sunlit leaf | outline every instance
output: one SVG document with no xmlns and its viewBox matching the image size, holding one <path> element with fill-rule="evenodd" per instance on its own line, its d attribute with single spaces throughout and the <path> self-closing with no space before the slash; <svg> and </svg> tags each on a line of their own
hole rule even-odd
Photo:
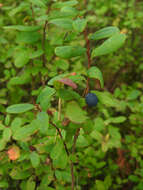
<svg viewBox="0 0 143 190">
<path fill-rule="evenodd" d="M 56 18 L 58 19 L 53 19 L 48 22 L 57 26 L 65 29 L 72 30 L 72 23 L 73 23 L 72 19 L 68 18 Z"/>
<path fill-rule="evenodd" d="M 80 56 L 84 54 L 86 51 L 86 49 L 82 47 L 78 46 L 59 46 L 61 47 L 57 47 L 55 50 L 55 54 L 60 57 L 63 58 L 68 59 L 74 57 Z"/>
<path fill-rule="evenodd" d="M 15 30 L 29 32 L 31 32 L 39 30 L 41 27 L 42 26 L 31 26 L 17 25 L 10 25 L 12 26 L 7 26 L 3 27 L 4 29 Z"/>
<path fill-rule="evenodd" d="M 104 55 L 114 52 L 122 46 L 125 41 L 126 37 L 126 35 L 124 34 L 119 34 L 121 33 L 117 34 L 116 34 L 112 36 L 112 37 L 108 39 L 102 44 L 98 47 L 94 49 L 93 48 L 92 54 L 92 58 L 98 56 Z"/>
<path fill-rule="evenodd" d="M 78 18 L 74 21 L 73 22 L 73 27 L 75 31 L 79 32 L 83 32 L 85 28 L 87 23 L 86 19 L 82 19 Z"/>
<path fill-rule="evenodd" d="M 99 30 L 90 36 L 90 39 L 94 40 L 98 40 L 110 37 L 117 33 L 121 32 L 120 31 L 117 27 L 113 26 L 108 26 L 110 27 L 106 27 Z"/>
<path fill-rule="evenodd" d="M 92 67 L 89 69 L 88 69 L 87 73 L 90 78 L 94 78 L 99 80 L 101 85 L 101 88 L 105 87 L 104 86 L 104 82 L 102 73 L 98 67 L 94 66 Z"/>
<path fill-rule="evenodd" d="M 71 7 L 78 4 L 78 1 L 74 0 L 70 0 L 72 1 L 58 2 L 53 4 L 52 7 L 55 8 L 61 8 L 67 6 L 71 6 Z"/>
<path fill-rule="evenodd" d="M 33 167 L 36 168 L 38 167 L 40 163 L 40 159 L 39 154 L 34 151 L 30 154 L 30 160 Z"/>
<path fill-rule="evenodd" d="M 21 104 L 15 104 L 10 106 L 5 110 L 9 113 L 16 113 L 14 114 L 18 113 L 22 113 L 28 111 L 32 109 L 34 109 L 34 105 L 32 104 L 25 103 Z"/>
<path fill-rule="evenodd" d="M 86 121 L 87 117 L 85 113 L 75 101 L 72 101 L 68 103 L 66 109 L 66 114 L 67 118 L 68 118 L 73 122 L 78 123 L 82 123 Z"/>
</svg>

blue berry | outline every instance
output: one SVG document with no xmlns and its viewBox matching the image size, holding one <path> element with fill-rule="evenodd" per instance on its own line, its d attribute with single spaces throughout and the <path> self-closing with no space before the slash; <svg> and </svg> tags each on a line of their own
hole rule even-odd
<svg viewBox="0 0 143 190">
<path fill-rule="evenodd" d="M 86 102 L 88 106 L 92 107 L 97 105 L 98 101 L 98 99 L 96 95 L 97 94 L 92 93 L 88 93 L 85 97 Z"/>
</svg>

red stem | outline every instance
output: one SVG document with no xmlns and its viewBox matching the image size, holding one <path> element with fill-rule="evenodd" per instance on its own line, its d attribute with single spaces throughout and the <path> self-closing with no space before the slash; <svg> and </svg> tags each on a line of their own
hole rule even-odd
<svg viewBox="0 0 143 190">
<path fill-rule="evenodd" d="M 88 60 L 88 68 L 92 67 L 91 66 L 91 60 L 90 47 L 90 42 L 88 38 L 88 34 L 86 29 L 84 32 L 84 39 L 85 37 L 87 51 L 86 52 Z"/>
<path fill-rule="evenodd" d="M 86 29 L 85 28 L 84 34 L 84 38 L 86 42 L 86 50 L 87 48 L 86 52 L 88 60 L 88 70 L 91 66 L 91 60 L 90 47 L 90 42 L 88 38 L 88 34 Z M 86 84 L 86 89 L 84 91 L 83 96 L 85 96 L 89 91 L 89 82 L 90 78 L 88 76 Z"/>
</svg>

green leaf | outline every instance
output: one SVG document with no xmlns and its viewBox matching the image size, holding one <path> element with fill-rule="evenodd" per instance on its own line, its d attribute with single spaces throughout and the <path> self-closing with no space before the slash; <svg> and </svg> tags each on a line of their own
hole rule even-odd
<svg viewBox="0 0 143 190">
<path fill-rule="evenodd" d="M 32 44 L 38 42 L 41 36 L 40 37 L 40 32 L 39 34 L 36 30 L 36 32 L 19 32 L 17 35 L 16 42 L 19 43 L 23 43 Z"/>
<path fill-rule="evenodd" d="M 43 99 L 46 99 L 46 101 L 56 92 L 55 89 L 47 86 L 43 89 L 42 90 L 37 98 L 37 103 L 41 103 L 39 102 L 43 101 Z"/>
<path fill-rule="evenodd" d="M 98 132 L 102 132 L 105 128 L 104 120 L 100 117 L 97 117 L 94 121 L 94 129 L 98 131 Z"/>
<path fill-rule="evenodd" d="M 122 116 L 118 116 L 120 117 L 112 117 L 105 121 L 105 124 L 108 125 L 110 123 L 123 123 L 126 119 L 126 117 Z"/>
<path fill-rule="evenodd" d="M 74 21 L 73 22 L 73 27 L 75 31 L 79 32 L 79 33 L 84 31 L 85 28 L 87 23 L 86 19 L 81 19 L 79 18 Z"/>
<path fill-rule="evenodd" d="M 112 126 L 109 126 L 108 129 L 110 137 L 110 138 L 107 144 L 108 148 L 115 148 L 113 147 L 117 148 L 121 147 L 121 136 L 119 132 L 119 129 Z"/>
<path fill-rule="evenodd" d="M 97 190 L 106 190 L 106 188 L 103 181 L 99 180 L 96 180 L 96 186 Z"/>
<path fill-rule="evenodd" d="M 3 130 L 3 135 L 2 139 L 7 142 L 10 140 L 12 133 L 11 129 L 9 128 L 5 128 L 4 132 Z"/>
<path fill-rule="evenodd" d="M 112 126 L 110 126 L 108 127 L 109 133 L 111 136 L 112 137 L 116 139 L 121 139 L 121 136 L 119 132 L 119 129 Z"/>
<path fill-rule="evenodd" d="M 49 23 L 54 24 L 59 27 L 69 30 L 72 30 L 72 26 L 73 20 L 69 18 L 59 18 L 57 19 L 53 19 L 49 21 Z"/>
<path fill-rule="evenodd" d="M 110 37 L 120 32 L 120 31 L 117 27 L 111 26 L 107 27 L 104 28 L 99 30 L 90 36 L 89 38 L 93 40 L 98 40 Z"/>
<path fill-rule="evenodd" d="M 0 139 L 0 151 L 1 151 L 5 148 L 6 144 L 6 141 L 2 139 Z"/>
<path fill-rule="evenodd" d="M 41 106 L 44 111 L 46 111 L 49 105 L 52 98 L 52 97 L 55 93 L 56 92 L 54 88 L 49 88 L 51 87 L 46 86 L 40 93 L 38 97 L 37 96 L 37 101 L 35 102 L 40 103 Z"/>
<path fill-rule="evenodd" d="M 18 113 L 22 113 L 28 111 L 32 109 L 34 109 L 34 105 L 32 104 L 24 103 L 22 104 L 16 104 L 9 106 L 6 110 L 6 112 L 10 113 L 14 113 L 14 114 Z"/>
<path fill-rule="evenodd" d="M 127 96 L 127 100 L 134 100 L 138 98 L 140 96 L 141 92 L 142 91 L 137 90 L 133 90 L 129 92 Z"/>
<path fill-rule="evenodd" d="M 38 167 L 40 163 L 40 159 L 39 154 L 37 154 L 34 150 L 30 155 L 30 160 L 33 167 L 36 168 Z"/>
<path fill-rule="evenodd" d="M 66 13 L 70 14 L 69 15 L 74 17 L 77 16 L 78 12 L 76 11 L 78 10 L 72 7 L 66 6 L 62 8 L 61 11 L 61 12 Z"/>
<path fill-rule="evenodd" d="M 26 184 L 26 190 L 35 190 L 36 184 L 33 180 L 29 179 Z"/>
<path fill-rule="evenodd" d="M 3 131 L 5 128 L 5 124 L 4 126 L 1 122 L 0 125 L 0 131 Z"/>
<path fill-rule="evenodd" d="M 63 149 L 63 145 L 61 141 L 62 140 L 58 140 L 56 143 L 56 145 L 55 145 L 50 153 L 50 155 L 53 160 L 58 159 L 59 155 L 60 157 L 63 150 L 61 149 Z"/>
<path fill-rule="evenodd" d="M 82 146 L 82 148 L 88 146 L 89 144 L 87 140 L 83 135 L 79 135 L 77 141 L 77 147 L 81 148 Z"/>
<path fill-rule="evenodd" d="M 102 73 L 98 67 L 94 66 L 92 67 L 91 68 L 87 70 L 87 73 L 88 77 L 98 79 L 100 81 L 101 87 L 102 89 L 104 86 L 104 82 Z"/>
<path fill-rule="evenodd" d="M 14 57 L 15 59 L 14 63 L 17 68 L 20 68 L 27 64 L 29 60 L 29 51 L 27 50 L 22 49 L 18 49 L 15 53 Z"/>
<path fill-rule="evenodd" d="M 41 56 L 44 52 L 42 49 L 38 49 L 37 51 L 33 51 L 29 57 L 31 59 L 33 59 Z"/>
<path fill-rule="evenodd" d="M 109 175 L 105 177 L 104 182 L 104 183 L 107 188 L 111 187 L 112 183 L 112 179 L 110 175 Z"/>
<path fill-rule="evenodd" d="M 83 55 L 86 51 L 86 49 L 82 47 L 78 46 L 59 46 L 61 47 L 57 47 L 55 50 L 55 54 L 60 57 L 63 58 L 68 59 L 74 57 Z"/>
<path fill-rule="evenodd" d="M 1 180 L 0 184 L 0 188 L 2 188 L 7 189 L 9 185 L 7 181 L 5 181 Z"/>
<path fill-rule="evenodd" d="M 81 98 L 79 94 L 72 90 L 64 89 L 60 89 L 58 92 L 59 97 L 67 101 L 75 99 L 78 100 Z"/>
<path fill-rule="evenodd" d="M 66 153 L 64 148 L 62 147 L 59 156 L 53 159 L 53 166 L 56 168 L 65 169 L 67 166 L 68 162 L 68 158 L 67 153 Z"/>
<path fill-rule="evenodd" d="M 32 4 L 37 6 L 40 7 L 46 8 L 46 6 L 45 1 L 41 0 L 30 0 L 30 1 Z"/>
<path fill-rule="evenodd" d="M 66 117 L 70 119 L 72 122 L 79 123 L 84 123 L 87 119 L 87 117 L 85 113 L 79 106 L 75 101 L 72 101 L 68 103 L 66 109 Z"/>
<path fill-rule="evenodd" d="M 136 183 L 137 183 L 141 180 L 140 179 L 137 175 L 129 175 L 128 179 L 133 182 Z"/>
<path fill-rule="evenodd" d="M 64 171 L 56 170 L 55 172 L 56 178 L 60 181 L 72 182 L 71 181 L 71 174 L 66 171 Z"/>
<path fill-rule="evenodd" d="M 49 117 L 47 113 L 45 112 L 39 112 L 37 116 L 37 120 L 39 129 L 41 133 L 46 135 L 48 130 L 49 124 Z"/>
<path fill-rule="evenodd" d="M 31 174 L 29 171 L 22 171 L 22 169 L 18 168 L 13 168 L 9 175 L 10 175 L 12 179 L 16 180 L 20 180 L 28 178 Z"/>
<path fill-rule="evenodd" d="M 10 118 L 11 119 L 9 114 L 7 114 L 5 118 L 5 122 L 3 123 L 7 126 L 8 126 L 10 122 Z"/>
<path fill-rule="evenodd" d="M 51 12 L 50 13 L 50 14 L 48 18 L 49 21 L 55 19 L 62 19 L 67 18 L 65 19 L 69 18 L 72 19 L 75 15 L 76 14 L 70 11 L 64 11 L 60 10 L 62 11 L 54 10 Z"/>
<path fill-rule="evenodd" d="M 22 73 L 20 76 L 12 77 L 9 82 L 9 85 L 22 85 L 27 83 L 30 82 L 31 78 L 30 74 L 26 72 Z"/>
<path fill-rule="evenodd" d="M 94 139 L 95 139 L 101 143 L 103 139 L 103 135 L 99 132 L 94 130 L 95 131 L 91 132 L 90 136 Z"/>
<path fill-rule="evenodd" d="M 12 10 L 11 8 L 10 11 L 8 15 L 11 17 L 13 17 L 18 13 L 22 12 L 28 9 L 29 7 L 29 3 L 25 2 L 22 2 L 22 3 L 15 7 L 14 9 L 14 6 Z"/>
<path fill-rule="evenodd" d="M 14 119 L 11 124 L 11 128 L 12 132 L 14 132 L 18 129 L 19 129 L 22 124 L 22 119 L 18 117 L 14 118 Z"/>
<path fill-rule="evenodd" d="M 108 92 L 104 91 L 104 92 L 95 91 L 91 91 L 96 94 L 99 100 L 100 103 L 101 101 L 101 103 L 106 105 L 108 107 L 117 107 L 117 109 L 120 105 L 120 101 L 116 100 L 113 96 L 113 95 Z"/>
<path fill-rule="evenodd" d="M 36 120 L 34 120 L 30 123 L 32 124 L 26 125 L 24 126 L 19 128 L 14 132 L 13 137 L 15 140 L 25 140 L 26 139 L 33 134 L 38 130 L 38 124 Z"/>
<path fill-rule="evenodd" d="M 31 26 L 17 25 L 13 25 L 9 26 L 2 27 L 5 29 L 16 30 L 26 32 L 32 32 L 37 31 L 42 27 L 40 26 Z"/>
<path fill-rule="evenodd" d="M 55 189 L 51 188 L 47 186 L 51 183 L 51 180 L 52 182 L 54 178 L 53 173 L 53 171 L 49 170 L 51 171 L 47 171 L 49 172 L 43 176 L 41 180 L 41 182 L 39 188 L 41 188 L 37 190 L 53 190 Z"/>
<path fill-rule="evenodd" d="M 120 48 L 123 44 L 125 42 L 126 36 L 125 34 L 116 34 L 114 35 L 110 38 L 108 39 L 102 44 L 98 47 L 94 49 L 93 48 L 92 54 L 92 58 L 98 56 L 105 55 L 113 52 Z"/>
<path fill-rule="evenodd" d="M 53 8 L 61 8 L 67 6 L 71 6 L 71 7 L 78 4 L 78 1 L 74 0 L 70 0 L 72 1 L 60 2 L 58 2 L 52 5 Z"/>
<path fill-rule="evenodd" d="M 80 85 L 82 85 L 84 81 L 85 84 L 86 80 L 85 77 L 81 75 L 75 74 L 77 75 L 72 76 L 72 75 L 68 77 L 72 80 L 72 81 Z"/>
</svg>

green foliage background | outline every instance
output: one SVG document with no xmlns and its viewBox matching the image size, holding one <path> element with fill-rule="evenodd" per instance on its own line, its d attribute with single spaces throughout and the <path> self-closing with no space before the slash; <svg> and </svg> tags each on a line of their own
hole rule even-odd
<svg viewBox="0 0 143 190">
<path fill-rule="evenodd" d="M 26 190 L 64 190 L 71 189 L 71 183 L 70 160 L 74 163 L 75 169 L 75 188 L 78 190 L 116 190 L 125 189 L 142 190 L 143 184 L 143 129 L 143 89 L 143 58 L 142 54 L 143 50 L 142 22 L 143 18 L 143 2 L 139 0 L 129 0 L 125 1 L 119 0 L 79 0 L 77 5 L 73 1 L 73 6 L 67 3 L 71 1 L 62 1 L 68 4 L 64 5 L 55 0 L 30 0 L 18 1 L 9 0 L 0 2 L 0 28 L 1 32 L 0 37 L 0 188 L 7 190 L 13 190 L 17 189 Z M 90 80 L 90 90 L 97 95 L 99 102 L 97 108 L 88 108 L 82 95 L 86 85 L 88 61 L 87 57 L 85 53 L 86 43 L 83 31 L 86 24 L 88 35 L 108 26 L 115 26 L 119 28 L 122 33 L 126 33 L 127 38 L 123 46 L 114 53 L 97 57 L 93 57 L 92 64 L 100 69 L 96 73 L 102 72 L 104 80 L 104 88 L 100 88 L 99 82 L 95 79 Z M 73 144 L 73 136 L 80 127 L 80 133 L 77 140 L 76 149 L 75 153 L 67 156 L 63 143 L 52 122 L 61 130 L 63 138 L 70 152 Z M 64 86 L 57 82 L 57 77 L 69 77 L 78 87 L 75 91 L 70 87 Z M 9 149 L 14 146 L 18 147 L 20 154 L 19 158 L 12 162 L 7 154 Z M 85 21 L 79 29 L 79 19 L 72 29 L 70 21 L 77 18 L 86 18 L 87 26 Z M 8 106 L 22 103 L 28 103 L 28 105 L 22 107 L 25 111 L 21 113 L 14 108 Z M 91 51 L 105 40 L 102 39 L 98 41 L 90 40 L 90 45 Z M 62 100 L 62 111 L 59 120 L 59 100 Z M 68 46 L 72 46 L 77 47 L 72 50 L 72 54 L 68 53 Z M 63 51 L 56 48 L 60 46 L 67 46 Z M 65 121 L 65 117 L 73 121 L 69 123 Z M 21 26 L 31 26 L 31 28 L 21 28 Z M 102 74 L 98 78 L 102 84 Z M 42 108 L 42 112 L 39 111 L 39 105 Z M 55 19 L 61 18 L 60 22 Z"/>
</svg>

